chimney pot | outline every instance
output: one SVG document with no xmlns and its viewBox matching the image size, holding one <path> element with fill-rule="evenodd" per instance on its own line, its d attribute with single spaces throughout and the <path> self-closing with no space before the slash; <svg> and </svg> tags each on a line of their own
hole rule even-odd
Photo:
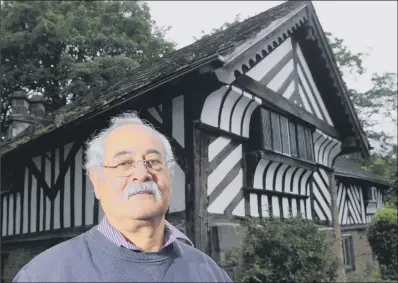
<svg viewBox="0 0 398 283">
<path fill-rule="evenodd" d="M 46 113 L 45 108 L 44 101 L 44 97 L 40 95 L 35 95 L 30 98 L 30 112 L 33 117 L 40 118 L 44 117 Z"/>
<path fill-rule="evenodd" d="M 34 119 L 29 116 L 29 107 L 30 103 L 26 92 L 22 91 L 16 91 L 10 96 L 12 105 L 11 107 L 12 111 L 9 117 L 10 124 L 8 129 L 7 138 L 13 138 L 25 131 L 28 127 L 34 123 Z"/>
<path fill-rule="evenodd" d="M 11 115 L 14 116 L 27 116 L 29 113 L 29 100 L 28 100 L 26 92 L 20 91 L 16 91 L 11 95 L 12 107 L 12 111 Z"/>
</svg>

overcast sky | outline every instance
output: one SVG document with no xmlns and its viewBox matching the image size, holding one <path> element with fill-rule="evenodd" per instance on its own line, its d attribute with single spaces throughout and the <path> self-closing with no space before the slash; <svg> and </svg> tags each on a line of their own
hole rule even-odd
<svg viewBox="0 0 398 283">
<path fill-rule="evenodd" d="M 368 70 L 367 74 L 355 82 L 353 79 L 346 80 L 349 86 L 360 90 L 367 90 L 371 85 L 369 79 L 373 72 L 397 72 L 397 1 L 313 1 L 318 16 L 324 30 L 330 32 L 336 36 L 343 39 L 348 47 L 355 52 L 366 52 L 370 54 L 364 61 L 365 68 Z M 158 26 L 172 26 L 167 38 L 177 43 L 178 49 L 194 42 L 194 37 L 200 37 L 202 30 L 207 33 L 216 28 L 220 27 L 223 23 L 233 21 L 236 15 L 240 14 L 241 19 L 260 13 L 285 1 L 148 1 L 152 16 Z"/>
<path fill-rule="evenodd" d="M 370 80 L 372 73 L 392 72 L 397 74 L 397 1 L 312 1 L 324 31 L 330 32 L 337 37 L 341 38 L 352 52 L 364 52 L 369 54 L 363 61 L 367 72 L 359 78 L 345 76 L 348 87 L 363 91 L 370 89 L 372 85 Z M 194 37 L 199 38 L 203 31 L 208 34 L 214 28 L 219 28 L 223 23 L 233 21 L 238 13 L 242 20 L 255 15 L 286 1 L 147 1 L 150 8 L 152 17 L 158 26 L 171 27 L 167 34 L 167 39 L 177 42 L 177 48 L 181 48 L 194 42 Z M 392 123 L 384 123 L 383 128 L 397 137 L 396 125 Z"/>
</svg>

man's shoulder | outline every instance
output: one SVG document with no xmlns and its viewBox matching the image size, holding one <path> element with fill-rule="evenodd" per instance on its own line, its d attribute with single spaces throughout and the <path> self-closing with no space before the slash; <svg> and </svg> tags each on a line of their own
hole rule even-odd
<svg viewBox="0 0 398 283">
<path fill-rule="evenodd" d="M 182 257 L 184 261 L 193 261 L 197 264 L 204 264 L 208 265 L 212 268 L 218 269 L 222 269 L 219 266 L 210 256 L 198 249 L 193 246 L 180 241 L 178 241 L 178 246 L 180 250 L 181 257 Z"/>
<path fill-rule="evenodd" d="M 196 269 L 200 269 L 202 274 L 209 273 L 213 274 L 216 277 L 208 277 L 210 283 L 210 278 L 216 278 L 217 282 L 232 282 L 232 281 L 224 269 L 219 266 L 210 256 L 196 248 L 181 241 L 177 241 L 177 245 L 179 250 L 180 256 L 183 262 L 189 264 L 187 265 L 193 264 Z"/>
<path fill-rule="evenodd" d="M 67 240 L 52 247 L 42 252 L 36 256 L 21 269 L 14 280 L 15 281 L 26 281 L 22 279 L 32 274 L 36 274 L 41 277 L 46 278 L 46 273 L 51 272 L 56 272 L 56 270 L 63 267 L 69 263 L 76 261 L 79 257 L 79 255 L 82 251 L 86 245 L 86 233 L 84 233 L 71 239 Z"/>
<path fill-rule="evenodd" d="M 60 243 L 44 251 L 31 260 L 32 263 L 38 261 L 51 261 L 55 259 L 53 258 L 63 258 L 73 256 L 73 255 L 78 253 L 79 251 L 78 246 L 80 246 L 85 245 L 86 239 L 86 233 L 77 236 L 73 238 Z"/>
</svg>

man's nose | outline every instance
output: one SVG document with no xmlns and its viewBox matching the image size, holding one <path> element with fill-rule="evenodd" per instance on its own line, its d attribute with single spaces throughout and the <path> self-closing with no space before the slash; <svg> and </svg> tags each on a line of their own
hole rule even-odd
<svg viewBox="0 0 398 283">
<path fill-rule="evenodd" d="M 147 167 L 145 166 L 144 162 L 140 161 L 142 162 L 136 162 L 134 167 L 133 170 L 131 177 L 133 181 L 137 181 L 142 182 L 152 180 L 152 176 L 149 172 Z"/>
</svg>

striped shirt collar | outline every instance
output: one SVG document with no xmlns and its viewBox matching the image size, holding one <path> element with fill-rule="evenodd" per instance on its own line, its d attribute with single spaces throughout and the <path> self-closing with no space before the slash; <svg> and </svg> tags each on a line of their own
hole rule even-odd
<svg viewBox="0 0 398 283">
<path fill-rule="evenodd" d="M 112 242 L 117 245 L 123 247 L 136 251 L 141 251 L 141 249 L 134 244 L 130 242 L 114 227 L 108 222 L 105 216 L 104 216 L 99 224 L 97 228 L 102 234 Z M 180 231 L 166 220 L 165 222 L 164 243 L 162 248 L 166 247 L 171 244 L 178 239 L 182 239 L 186 241 L 193 246 L 193 245 L 189 238 Z"/>
</svg>

